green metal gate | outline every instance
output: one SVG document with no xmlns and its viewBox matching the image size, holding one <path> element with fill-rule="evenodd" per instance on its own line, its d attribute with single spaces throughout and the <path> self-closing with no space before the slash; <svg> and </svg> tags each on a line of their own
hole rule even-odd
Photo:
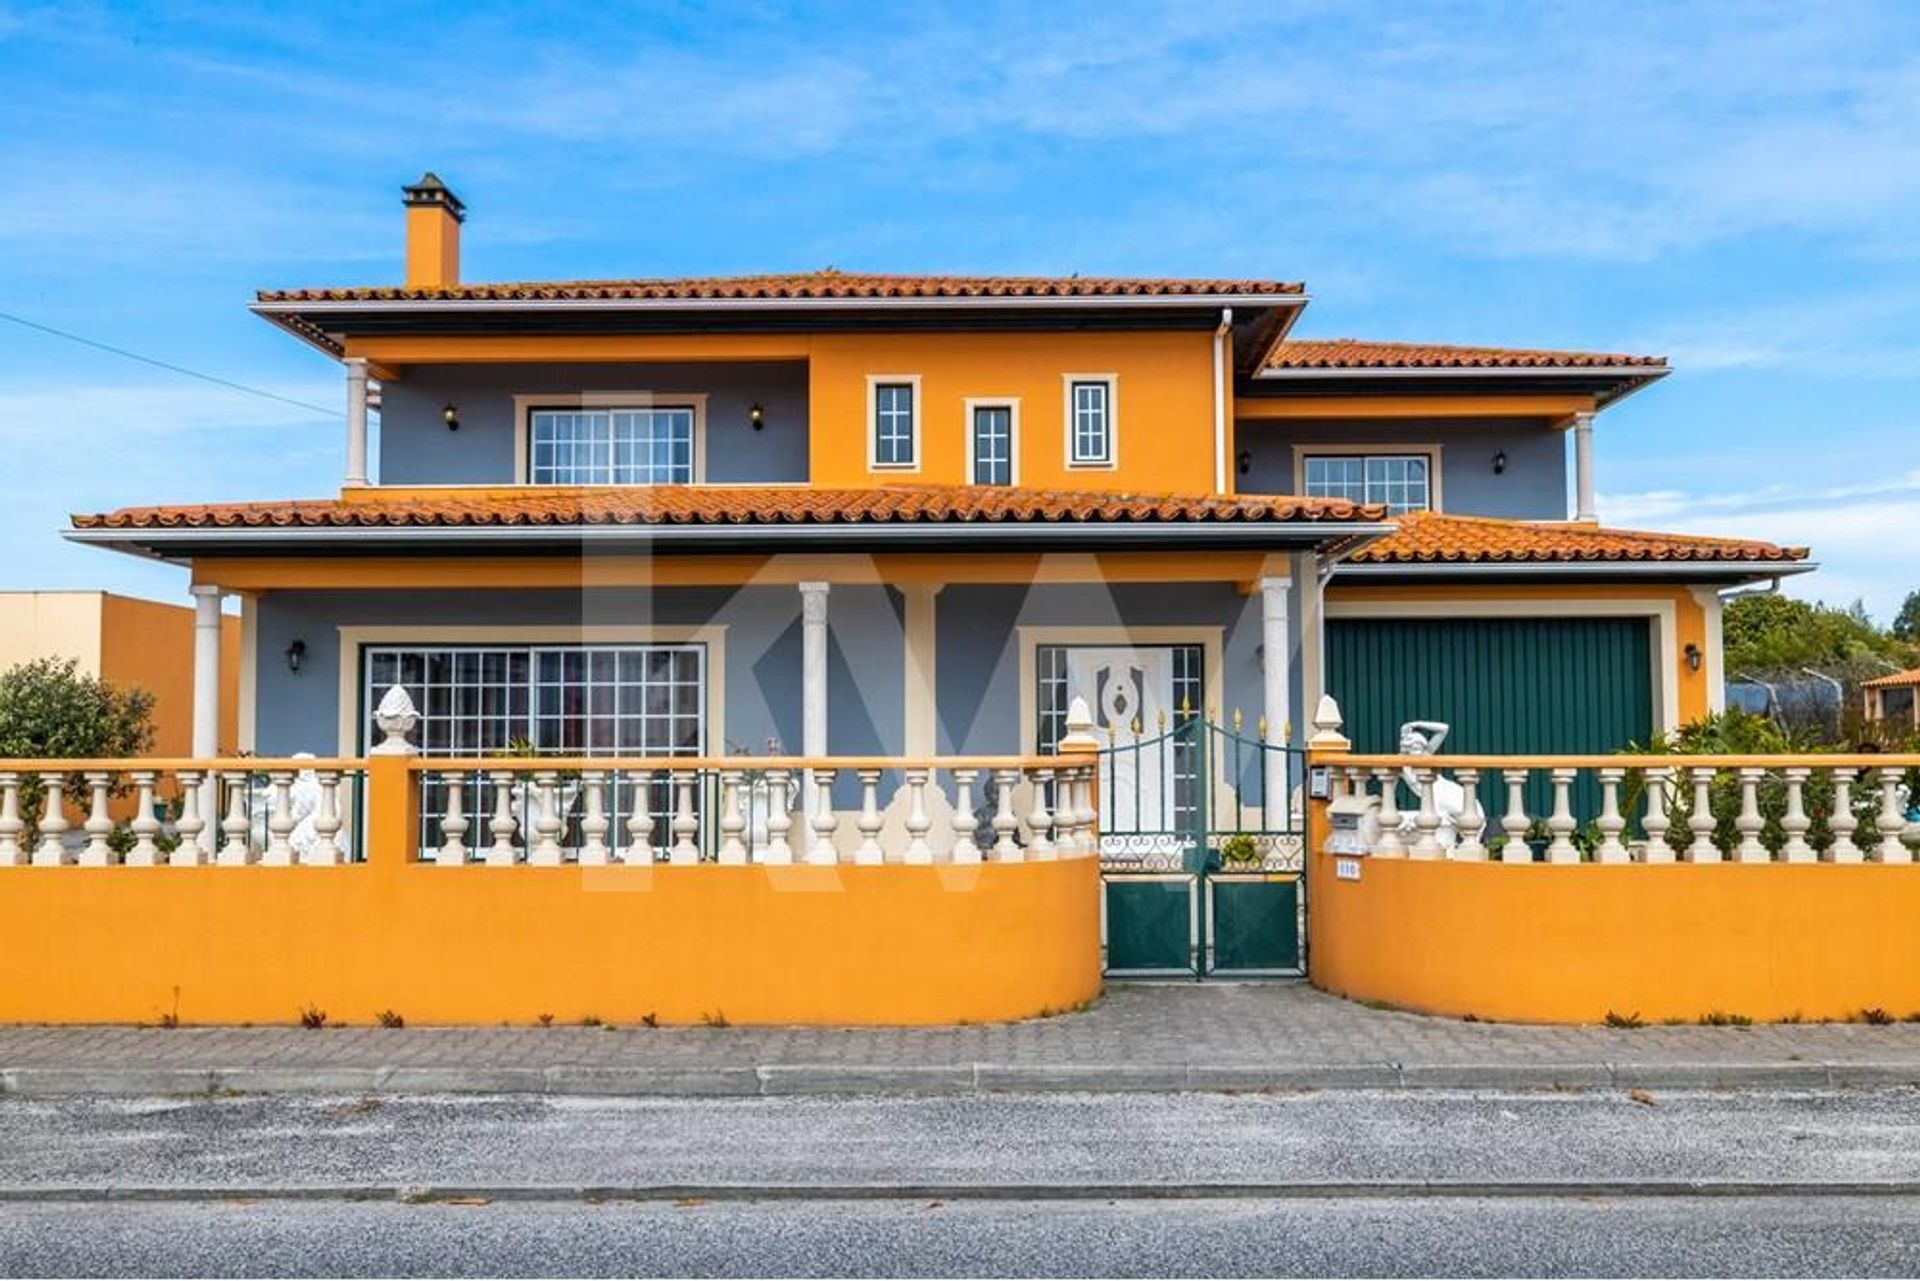
<svg viewBox="0 0 1920 1281">
<path fill-rule="evenodd" d="M 1397 752 L 1401 724 L 1416 720 L 1442 721 L 1450 727 L 1442 752 L 1456 754 L 1603 754 L 1646 740 L 1653 727 L 1652 621 L 1644 616 L 1571 618 L 1333 619 L 1326 624 L 1326 689 L 1337 700 L 1356 753 Z M 1484 812 L 1500 814 L 1507 807 L 1499 778 L 1490 771 L 1481 784 Z M 1526 797 L 1530 814 L 1551 809 L 1550 781 L 1538 770 Z M 1597 783 L 1583 773 L 1574 798 L 1576 813 L 1598 812 Z"/>
<path fill-rule="evenodd" d="M 1104 955 L 1109 976 L 1174 977 L 1297 975 L 1305 971 L 1304 831 L 1296 795 L 1303 781 L 1302 754 L 1188 714 L 1157 736 L 1118 741 L 1099 754 Z"/>
</svg>

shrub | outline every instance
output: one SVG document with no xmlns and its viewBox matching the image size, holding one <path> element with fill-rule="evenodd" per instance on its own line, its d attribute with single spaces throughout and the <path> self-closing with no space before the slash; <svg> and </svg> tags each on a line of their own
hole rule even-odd
<svg viewBox="0 0 1920 1281">
<path fill-rule="evenodd" d="M 376 1022 L 381 1028 L 394 1029 L 400 1029 L 406 1027 L 406 1021 L 402 1015 L 391 1009 L 385 1009 L 376 1014 Z"/>
<path fill-rule="evenodd" d="M 328 1017 L 326 1012 L 315 1005 L 309 1004 L 301 1009 L 299 1013 L 299 1025 L 303 1028 L 309 1030 L 318 1030 L 324 1028 L 328 1025 Z"/>
<path fill-rule="evenodd" d="M 79 671 L 77 660 L 46 657 L 0 672 L 0 758 L 122 758 L 143 755 L 151 748 L 153 695 L 140 687 L 118 688 Z M 30 774 L 21 781 L 22 814 L 30 823 L 24 838 L 28 843 L 37 838 L 37 821 L 45 792 L 39 778 Z M 86 797 L 84 780 L 76 775 L 68 779 L 65 796 L 80 803 Z M 116 781 L 115 794 L 124 792 L 124 784 Z"/>
</svg>

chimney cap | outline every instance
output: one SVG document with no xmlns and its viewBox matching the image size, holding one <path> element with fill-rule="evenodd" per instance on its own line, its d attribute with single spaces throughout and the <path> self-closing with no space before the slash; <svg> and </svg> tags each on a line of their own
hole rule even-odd
<svg viewBox="0 0 1920 1281">
<path fill-rule="evenodd" d="M 443 207 L 457 221 L 464 221 L 464 204 L 446 184 L 433 171 L 426 171 L 418 182 L 403 187 L 403 203 L 409 207 L 430 206 Z"/>
</svg>

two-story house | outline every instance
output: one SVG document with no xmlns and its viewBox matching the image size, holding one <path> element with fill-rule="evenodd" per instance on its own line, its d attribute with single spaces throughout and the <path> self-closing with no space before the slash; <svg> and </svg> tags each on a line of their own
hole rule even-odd
<svg viewBox="0 0 1920 1281">
<path fill-rule="evenodd" d="M 1401 721 L 1448 721 L 1450 750 L 1607 751 L 1720 706 L 1720 592 L 1808 568 L 1801 548 L 1608 529 L 1594 511 L 1597 419 L 1610 405 L 1665 375 L 1663 359 L 1293 338 L 1307 292 L 1284 281 L 906 276 L 850 273 L 478 284 L 460 278 L 463 203 L 431 174 L 406 190 L 406 284 L 263 291 L 253 310 L 342 365 L 347 403 L 345 483 L 332 497 L 130 509 L 75 517 L 70 537 L 191 567 L 205 661 L 218 665 L 221 598 L 241 601 L 241 744 L 260 753 L 360 753 L 373 741 L 372 706 L 395 683 L 414 697 L 425 752 L 716 753 L 732 749 L 889 757 L 1044 750 L 1059 738 L 1071 699 L 1086 696 L 1103 735 L 1123 737 L 1186 716 L 1235 718 L 1271 743 L 1298 742 L 1320 692 L 1336 693 L 1358 749 L 1391 750 Z M 206 682 L 200 723 L 217 724 L 216 682 Z"/>
</svg>

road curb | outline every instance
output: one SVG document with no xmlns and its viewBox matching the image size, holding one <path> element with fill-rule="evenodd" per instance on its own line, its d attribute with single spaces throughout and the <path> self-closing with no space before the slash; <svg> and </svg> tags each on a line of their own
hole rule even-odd
<svg viewBox="0 0 1920 1281">
<path fill-rule="evenodd" d="M 1759 1062 L 1402 1064 L 1367 1062 L 1290 1065 L 1202 1064 L 1015 1064 L 980 1062 L 943 1065 L 782 1064 L 679 1067 L 563 1064 L 544 1067 L 466 1066 L 57 1067 L 0 1068 L 0 1096 L 150 1096 L 249 1094 L 533 1094 L 588 1097 L 751 1097 L 876 1094 L 949 1095 L 991 1092 L 1188 1092 L 1213 1093 L 1378 1090 L 1806 1089 L 1920 1087 L 1920 1063 Z"/>
<path fill-rule="evenodd" d="M 1243 1199 L 1304 1200 L 1354 1199 L 1765 1198 L 1920 1197 L 1920 1180 L 1849 1181 L 1647 1180 L 1425 1180 L 1151 1183 L 676 1184 L 242 1185 L 111 1185 L 0 1186 L 0 1204 L 295 1202 L 390 1202 L 412 1205 L 464 1205 L 497 1202 L 524 1203 L 814 1201 L 1070 1201 Z"/>
</svg>

